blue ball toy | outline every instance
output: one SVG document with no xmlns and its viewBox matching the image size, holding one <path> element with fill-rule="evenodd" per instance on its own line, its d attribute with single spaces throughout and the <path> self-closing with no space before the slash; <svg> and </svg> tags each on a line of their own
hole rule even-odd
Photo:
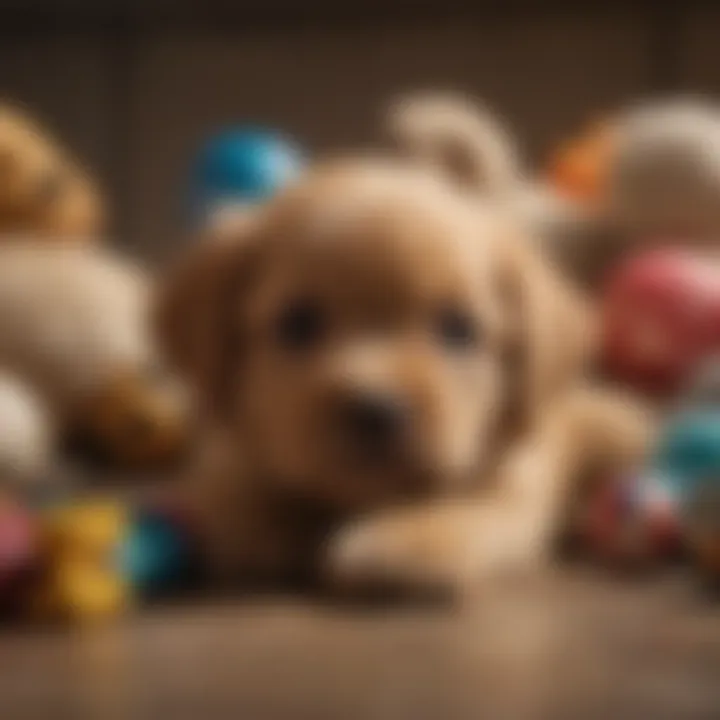
<svg viewBox="0 0 720 720">
<path fill-rule="evenodd" d="M 262 202 L 273 195 L 288 182 L 298 175 L 303 166 L 303 155 L 296 145 L 279 134 L 271 131 L 251 128 L 237 128 L 224 131 L 210 138 L 202 147 L 193 165 L 191 189 L 195 211 L 201 221 L 217 210 L 224 207 Z"/>
<path fill-rule="evenodd" d="M 192 539 L 187 529 L 172 513 L 156 508 L 142 508 L 135 510 L 121 550 L 121 567 L 125 576 L 140 598 L 154 598 L 187 586 L 193 581 L 195 568 L 195 554 Z"/>
</svg>

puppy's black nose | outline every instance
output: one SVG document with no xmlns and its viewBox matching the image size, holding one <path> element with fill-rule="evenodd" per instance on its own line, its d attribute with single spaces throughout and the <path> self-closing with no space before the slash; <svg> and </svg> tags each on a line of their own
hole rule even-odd
<svg viewBox="0 0 720 720">
<path fill-rule="evenodd" d="M 406 406 L 395 397 L 383 395 L 358 395 L 345 402 L 345 418 L 347 427 L 352 435 L 366 450 L 381 450 L 388 449 L 399 440 L 406 425 L 408 415 Z"/>
</svg>

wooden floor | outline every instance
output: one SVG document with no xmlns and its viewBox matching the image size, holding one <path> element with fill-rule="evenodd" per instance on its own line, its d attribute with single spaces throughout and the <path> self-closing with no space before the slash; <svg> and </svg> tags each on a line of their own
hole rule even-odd
<svg viewBox="0 0 720 720">
<path fill-rule="evenodd" d="M 720 718 L 720 609 L 678 579 L 628 583 L 566 570 L 559 575 L 484 594 L 456 613 L 424 608 L 373 611 L 323 606 L 300 600 L 211 604 L 147 611 L 113 629 L 53 634 L 13 630 L 0 634 L 0 716 L 1 720 L 50 719 L 277 720 L 525 720 L 671 720 Z"/>
</svg>

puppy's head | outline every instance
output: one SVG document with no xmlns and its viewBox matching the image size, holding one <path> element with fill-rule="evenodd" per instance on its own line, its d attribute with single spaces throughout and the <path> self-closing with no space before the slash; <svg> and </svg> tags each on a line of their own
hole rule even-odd
<svg viewBox="0 0 720 720">
<path fill-rule="evenodd" d="M 563 381 L 576 374 L 581 363 L 579 307 L 519 237 L 514 237 L 502 220 L 435 178 L 404 167 L 369 161 L 352 161 L 318 169 L 267 208 L 239 226 L 237 235 L 199 246 L 167 284 L 159 306 L 160 330 L 169 356 L 190 376 L 213 417 L 235 430 L 245 462 L 259 478 L 339 507 L 356 509 L 429 493 L 450 492 L 477 478 L 478 470 L 498 448 L 500 426 L 509 402 L 529 422 Z"/>
</svg>

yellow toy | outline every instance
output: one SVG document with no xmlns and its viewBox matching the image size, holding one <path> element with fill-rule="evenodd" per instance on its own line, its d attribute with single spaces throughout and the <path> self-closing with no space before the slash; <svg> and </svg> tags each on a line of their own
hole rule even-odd
<svg viewBox="0 0 720 720">
<path fill-rule="evenodd" d="M 48 133 L 28 115 L 16 107 L 0 103 L 0 235 L 9 238 L 19 235 L 70 240 L 94 238 L 104 229 L 104 207 L 98 191 L 90 177 Z"/>
<path fill-rule="evenodd" d="M 36 591 L 34 607 L 35 614 L 45 620 L 80 621 L 93 621 L 116 616 L 130 607 L 132 591 L 122 574 L 118 558 L 129 521 L 127 509 L 119 503 L 102 500 L 86 500 L 78 503 L 49 510 L 44 518 L 42 534 L 44 562 L 42 575 Z"/>
</svg>

